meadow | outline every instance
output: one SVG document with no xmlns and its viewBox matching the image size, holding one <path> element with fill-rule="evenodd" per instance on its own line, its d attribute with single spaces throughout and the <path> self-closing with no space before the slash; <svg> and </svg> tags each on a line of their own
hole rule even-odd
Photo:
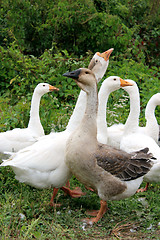
<svg viewBox="0 0 160 240">
<path fill-rule="evenodd" d="M 160 188 L 159 184 L 151 184 L 148 191 L 143 193 L 137 193 L 131 198 L 119 201 L 108 201 L 108 207 L 109 209 L 102 219 L 96 224 L 92 226 L 88 226 L 80 220 L 87 216 L 85 212 L 89 209 L 99 209 L 100 203 L 99 197 L 94 193 L 88 190 L 81 184 L 73 176 L 71 180 L 71 189 L 79 185 L 86 194 L 80 198 L 71 198 L 59 190 L 55 202 L 61 203 L 61 207 L 51 207 L 49 203 L 52 195 L 52 189 L 47 189 L 39 190 L 17 181 L 10 167 L 0 168 L 0 194 L 1 198 L 0 205 L 0 239 L 87 239 L 136 239 L 160 239 Z M 42 123 L 47 134 L 53 129 L 57 131 L 64 130 L 71 115 L 75 104 L 79 90 L 74 86 L 72 92 L 76 93 L 72 101 L 60 103 L 58 99 L 59 95 L 49 94 L 45 95 L 42 99 L 40 109 L 40 114 Z M 28 121 L 30 104 L 29 101 L 33 93 L 29 92 L 27 96 L 20 96 L 18 102 L 12 92 L 12 97 L 1 97 L 1 114 L 2 112 L 1 126 L 3 130 L 11 129 L 15 127 L 25 127 Z M 110 97 L 107 109 L 107 119 L 110 126 L 115 122 L 125 122 L 129 111 L 129 103 L 127 93 L 126 95 L 122 89 L 112 94 Z M 120 69 L 115 62 L 111 60 L 109 65 L 115 66 L 108 69 L 106 76 L 115 72 L 122 74 L 123 70 L 126 74 L 127 79 L 131 73 L 136 75 L 140 66 L 136 65 L 138 70 L 135 70 L 135 64 L 129 64 L 134 70 L 129 73 L 127 65 L 123 64 Z M 142 101 L 142 111 L 140 121 L 141 125 L 145 124 L 144 114 L 145 104 L 152 92 Z M 144 88 L 141 87 L 141 97 L 143 97 L 148 87 L 146 83 Z M 141 75 L 145 76 L 150 74 L 150 69 L 146 73 L 142 68 Z M 156 115 L 158 116 L 160 108 L 156 108 Z M 0 160 L 4 159 L 5 155 L 0 155 Z M 158 82 L 158 78 L 153 78 L 154 82 Z M 76 66 L 72 66 L 73 70 L 77 66 L 76 62 Z M 152 78 L 148 83 L 152 84 Z M 68 87 L 72 85 L 67 82 Z M 65 96 L 65 90 L 62 95 Z M 145 182 L 141 185 L 145 186 Z M 156 91 L 156 89 L 151 90 Z"/>
<path fill-rule="evenodd" d="M 49 203 L 52 193 L 52 189 L 39 190 L 18 182 L 14 177 L 14 174 L 10 168 L 8 167 L 0 169 L 0 193 L 1 197 L 0 206 L 0 239 L 60 239 L 122 239 L 136 239 L 160 239 L 160 186 L 156 184 L 151 185 L 148 191 L 144 193 L 137 193 L 131 198 L 119 201 L 108 201 L 108 211 L 98 223 L 92 226 L 88 226 L 80 220 L 88 216 L 84 213 L 89 209 L 98 209 L 100 204 L 99 198 L 94 192 L 87 191 L 73 176 L 71 180 L 71 187 L 80 186 L 86 195 L 79 198 L 71 198 L 67 195 L 66 197 L 60 189 L 56 197 L 55 202 L 61 203 L 61 207 L 51 207 Z"/>
</svg>

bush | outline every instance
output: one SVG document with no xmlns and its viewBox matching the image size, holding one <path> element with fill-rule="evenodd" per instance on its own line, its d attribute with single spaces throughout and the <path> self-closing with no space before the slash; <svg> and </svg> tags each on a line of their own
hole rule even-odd
<svg viewBox="0 0 160 240">
<path fill-rule="evenodd" d="M 8 89 L 3 88 L 0 108 L 2 114 L 1 123 L 1 131 L 5 131 L 17 127 L 27 127 L 29 117 L 30 103 L 34 88 L 40 82 L 47 82 L 61 89 L 58 93 L 48 94 L 42 97 L 40 108 L 40 115 L 42 124 L 44 127 L 46 134 L 53 130 L 60 131 L 64 130 L 73 110 L 79 93 L 79 89 L 72 79 L 62 77 L 64 72 L 76 69 L 80 67 L 87 67 L 93 53 L 88 53 L 87 57 L 82 57 L 79 59 L 70 56 L 66 50 L 58 52 L 54 55 L 54 50 L 46 50 L 43 55 L 39 58 L 32 56 L 23 56 L 17 48 L 15 50 L 12 46 L 6 50 L 3 49 L 3 58 L 0 58 L 7 64 L 2 66 L 7 79 L 10 75 L 11 77 L 10 81 L 8 78 Z M 133 60 L 125 59 L 122 61 L 116 61 L 117 58 L 111 57 L 109 66 L 104 78 L 113 75 L 121 76 L 124 79 L 131 79 L 137 82 L 140 90 L 141 98 L 141 124 L 145 124 L 145 120 L 144 115 L 145 107 L 150 97 L 157 92 L 160 91 L 159 86 L 159 77 L 160 79 L 159 69 L 155 67 L 150 68 L 142 63 L 138 63 Z M 128 116 L 129 110 L 129 103 L 127 94 L 119 90 L 110 95 L 108 106 L 109 112 L 107 115 L 107 120 L 110 126 L 111 125 L 116 122 L 125 122 Z M 158 114 L 158 108 L 155 113 Z"/>
<path fill-rule="evenodd" d="M 144 0 L 135 0 L 131 1 L 115 0 L 67 0 L 56 1 L 46 0 L 41 1 L 19 0 L 1 0 L 1 14 L 0 23 L 1 27 L 0 34 L 0 45 L 7 48 L 14 40 L 21 51 L 26 55 L 41 56 L 46 49 L 50 49 L 56 45 L 60 50 L 67 49 L 70 55 L 73 54 L 79 57 L 84 54 L 89 50 L 94 51 L 103 51 L 108 48 L 115 47 L 115 54 L 119 59 L 124 57 L 131 58 L 136 61 L 142 61 L 150 65 L 159 65 L 159 53 L 158 49 L 159 43 L 159 20 L 160 6 L 158 1 Z"/>
<path fill-rule="evenodd" d="M 33 92 L 34 89 L 39 82 L 46 82 L 59 88 L 60 92 L 53 92 L 53 94 L 47 94 L 42 98 L 41 103 L 40 113 L 42 124 L 47 134 L 54 128 L 56 131 L 64 129 L 68 119 L 68 115 L 70 115 L 74 107 L 79 91 L 74 81 L 68 78 L 64 78 L 61 74 L 81 67 L 87 67 L 88 65 L 91 53 L 89 53 L 85 58 L 81 57 L 78 59 L 70 56 L 66 50 L 60 51 L 62 52 L 53 53 L 53 49 L 44 52 L 44 54 L 39 58 L 32 56 L 24 56 L 15 44 L 12 44 L 7 50 L 1 47 L 0 60 L 3 64 L 0 64 L 0 77 L 2 81 L 0 82 L 1 92 L 1 97 L 0 112 L 2 113 L 0 129 L 3 131 L 17 127 L 27 127 L 29 118 L 30 104 Z"/>
</svg>

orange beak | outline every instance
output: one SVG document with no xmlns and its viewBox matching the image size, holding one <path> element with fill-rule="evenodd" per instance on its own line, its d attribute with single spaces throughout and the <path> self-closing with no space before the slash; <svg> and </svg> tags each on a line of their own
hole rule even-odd
<svg viewBox="0 0 160 240">
<path fill-rule="evenodd" d="M 123 78 L 120 78 L 121 86 L 122 87 L 129 86 L 133 86 L 133 84 L 127 81 L 122 79 Z"/>
<path fill-rule="evenodd" d="M 97 55 L 103 58 L 104 58 L 105 61 L 108 61 L 110 56 L 114 49 L 112 48 L 102 53 L 98 52 L 97 51 Z"/>
<path fill-rule="evenodd" d="M 49 85 L 49 91 L 59 91 L 59 89 L 51 85 Z"/>
</svg>

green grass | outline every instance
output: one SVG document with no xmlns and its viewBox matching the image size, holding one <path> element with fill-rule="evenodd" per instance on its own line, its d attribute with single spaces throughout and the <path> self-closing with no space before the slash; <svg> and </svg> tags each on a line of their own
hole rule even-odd
<svg viewBox="0 0 160 240">
<path fill-rule="evenodd" d="M 47 240 L 54 239 L 58 240 L 69 239 L 79 240 L 88 239 L 104 239 L 111 240 L 120 239 L 124 240 L 155 239 L 160 240 L 160 188 L 159 184 L 152 184 L 147 192 L 135 194 L 133 197 L 120 201 L 108 201 L 109 210 L 99 222 L 92 226 L 86 226 L 80 220 L 88 216 L 84 213 L 89 209 L 99 209 L 100 205 L 100 199 L 95 193 L 88 191 L 73 176 L 70 182 L 72 188 L 80 186 L 86 195 L 77 199 L 73 199 L 65 195 L 60 189 L 57 195 L 55 201 L 62 204 L 60 208 L 54 208 L 49 205 L 50 199 L 52 195 L 52 189 L 47 189 L 39 190 L 18 182 L 15 178 L 12 170 L 8 167 L 0 168 L 0 240 L 21 239 L 34 239 Z M 44 109 L 51 109 L 54 102 L 56 111 L 51 111 L 51 115 L 42 108 L 40 114 L 43 126 L 46 126 L 45 132 L 49 133 L 52 127 L 57 131 L 64 130 L 74 106 L 71 106 L 67 103 L 60 108 L 56 106 L 58 100 L 52 101 L 51 95 L 48 95 L 51 101 L 47 105 L 47 100 L 42 99 L 41 105 L 44 105 Z M 9 107 L 8 100 L 1 98 L 1 120 L 0 127 L 1 131 L 5 131 L 10 128 L 21 127 L 26 127 L 20 123 L 28 123 L 29 108 L 21 102 L 14 106 Z M 128 114 L 125 107 L 125 113 L 118 112 L 116 116 L 121 122 L 127 118 Z M 110 125 L 112 123 L 112 116 L 114 104 L 111 109 Z M 0 160 L 3 158 L 0 155 Z"/>
<path fill-rule="evenodd" d="M 14 177 L 14 174 L 8 166 L 4 168 L 0 168 L 0 192 L 1 196 L 0 207 L 0 239 L 66 239 L 160 239 L 160 186 L 156 184 L 151 185 L 148 191 L 144 193 L 139 193 L 128 199 L 120 201 L 108 201 L 109 210 L 99 222 L 92 226 L 87 226 L 80 220 L 88 216 L 85 213 L 87 209 L 99 209 L 100 205 L 99 197 L 94 193 L 85 189 L 73 176 L 71 180 L 71 187 L 80 186 L 86 195 L 76 199 L 73 199 L 65 195 L 60 189 L 55 201 L 62 204 L 60 208 L 52 208 L 49 204 L 52 193 L 52 189 L 47 189 L 39 190 L 18 182 Z"/>
</svg>

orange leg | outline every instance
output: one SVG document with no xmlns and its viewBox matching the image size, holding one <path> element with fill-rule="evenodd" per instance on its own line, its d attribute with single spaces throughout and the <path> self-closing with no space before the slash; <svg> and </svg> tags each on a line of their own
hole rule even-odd
<svg viewBox="0 0 160 240">
<path fill-rule="evenodd" d="M 145 187 L 145 188 L 138 189 L 137 192 L 137 193 L 142 192 L 144 192 L 148 190 L 149 183 L 147 183 Z"/>
<path fill-rule="evenodd" d="M 101 206 L 99 212 L 98 210 L 98 214 L 95 210 L 95 212 L 93 210 L 93 216 L 94 214 L 95 213 L 97 213 L 96 217 L 92 218 L 88 219 L 90 218 L 83 219 L 82 221 L 88 224 L 92 225 L 93 223 L 97 223 L 103 216 L 106 212 L 108 208 L 107 206 L 107 202 L 102 200 L 100 202 Z"/>
<path fill-rule="evenodd" d="M 59 207 L 62 205 L 60 204 L 56 204 L 54 203 L 54 199 L 58 191 L 58 188 L 54 188 L 53 190 L 53 194 L 51 200 L 50 201 L 50 205 L 54 207 Z"/>
<path fill-rule="evenodd" d="M 88 215 L 93 216 L 97 216 L 97 215 L 99 211 L 100 210 L 87 210 L 85 213 Z"/>
<path fill-rule="evenodd" d="M 92 188 L 85 186 L 86 189 L 91 191 L 94 192 L 94 190 Z"/>
<path fill-rule="evenodd" d="M 66 184 L 66 187 L 61 187 L 60 189 L 62 190 L 67 194 L 74 198 L 78 198 L 86 194 L 87 193 L 83 193 L 79 187 L 77 187 L 73 190 L 70 189 L 70 186 L 69 179 Z M 58 188 L 54 188 L 53 190 L 53 194 L 51 199 L 50 201 L 50 205 L 55 207 L 59 207 L 62 205 L 60 204 L 56 204 L 54 203 L 54 199 L 58 191 Z"/>
<path fill-rule="evenodd" d="M 62 187 L 61 190 L 63 190 L 65 193 L 74 198 L 77 198 L 82 196 L 86 194 L 87 193 L 83 193 L 81 190 L 81 188 L 77 187 L 73 190 L 70 189 L 70 184 L 69 179 L 66 184 L 66 187 Z"/>
<path fill-rule="evenodd" d="M 99 212 L 99 210 L 88 210 L 87 209 L 86 214 L 92 216 L 97 216 Z M 107 205 L 106 207 L 106 211 L 110 210 L 109 209 Z"/>
<path fill-rule="evenodd" d="M 71 189 L 66 187 L 62 187 L 61 190 L 62 190 L 67 194 L 74 198 L 77 198 L 82 196 L 86 194 L 87 193 L 83 193 L 79 187 L 77 187 L 73 190 L 71 190 Z"/>
</svg>

